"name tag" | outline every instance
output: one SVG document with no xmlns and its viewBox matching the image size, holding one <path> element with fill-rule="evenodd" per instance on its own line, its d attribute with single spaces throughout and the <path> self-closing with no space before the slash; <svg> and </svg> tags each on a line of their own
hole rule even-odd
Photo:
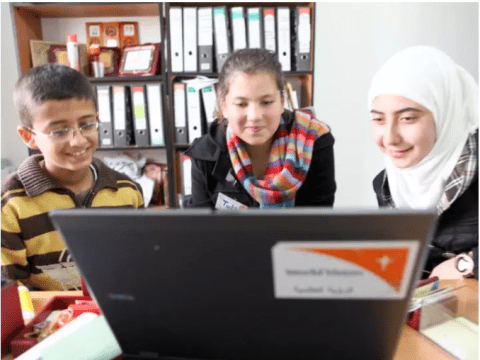
<svg viewBox="0 0 480 360">
<path fill-rule="evenodd" d="M 222 193 L 219 193 L 215 207 L 216 209 L 229 210 L 244 209 L 248 208 L 247 206 L 227 196 Z"/>
</svg>

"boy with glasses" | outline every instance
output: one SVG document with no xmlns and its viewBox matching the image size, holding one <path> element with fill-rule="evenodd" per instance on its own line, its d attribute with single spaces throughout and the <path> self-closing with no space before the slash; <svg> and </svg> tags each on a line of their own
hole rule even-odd
<svg viewBox="0 0 480 360">
<path fill-rule="evenodd" d="M 59 234 L 53 227 L 48 216 L 49 210 L 61 208 L 99 207 L 138 208 L 144 206 L 140 187 L 128 177 L 109 168 L 94 156 L 98 143 L 98 114 L 93 87 L 82 74 L 66 66 L 55 64 L 49 64 L 29 70 L 19 79 L 14 89 L 14 102 L 22 124 L 16 130 L 29 149 L 39 150 L 40 154 L 30 156 L 19 166 L 18 171 L 2 180 L 1 237 L 1 256 L 3 273 L 33 289 L 50 290 L 64 290 L 80 288 L 80 276 Z"/>
</svg>

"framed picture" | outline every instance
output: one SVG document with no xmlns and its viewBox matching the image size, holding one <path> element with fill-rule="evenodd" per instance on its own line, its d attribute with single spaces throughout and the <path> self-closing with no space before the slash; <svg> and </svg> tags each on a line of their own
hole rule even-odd
<svg viewBox="0 0 480 360">
<path fill-rule="evenodd" d="M 100 47 L 100 54 L 95 56 L 99 57 L 97 61 L 103 62 L 104 66 L 104 77 L 113 77 L 118 76 L 118 72 L 121 52 L 119 48 L 115 47 Z M 89 62 L 94 61 L 94 56 L 89 54 Z M 90 71 L 90 76 L 93 76 L 93 70 Z"/>
<path fill-rule="evenodd" d="M 50 45 L 49 50 L 49 63 L 57 63 L 69 66 L 70 64 L 68 59 L 68 55 L 66 45 Z M 79 60 L 80 70 L 85 76 L 89 76 L 89 66 L 87 48 L 86 44 L 78 44 L 79 52 Z"/>
<path fill-rule="evenodd" d="M 119 72 L 119 76 L 130 76 L 153 75 L 157 74 L 160 56 L 160 43 L 154 44 L 147 44 L 135 46 L 128 46 L 123 49 Z"/>
<path fill-rule="evenodd" d="M 50 47 L 53 45 L 64 45 L 64 43 L 58 42 L 47 41 L 39 40 L 30 40 L 30 50 L 31 54 L 32 66 L 35 67 L 43 65 L 50 63 Z"/>
<path fill-rule="evenodd" d="M 102 37 L 103 33 L 103 23 L 86 23 L 86 24 L 87 45 L 89 49 L 93 44 L 98 44 L 99 47 L 103 46 L 103 41 Z"/>
<path fill-rule="evenodd" d="M 102 45 L 108 47 L 120 47 L 120 24 L 117 22 L 111 22 L 107 23 L 103 23 L 103 35 L 102 33 L 103 38 Z"/>
<path fill-rule="evenodd" d="M 134 46 L 139 45 L 138 34 L 138 23 L 136 22 L 121 22 L 119 23 L 120 33 L 120 48 L 123 48 L 127 46 Z"/>
</svg>

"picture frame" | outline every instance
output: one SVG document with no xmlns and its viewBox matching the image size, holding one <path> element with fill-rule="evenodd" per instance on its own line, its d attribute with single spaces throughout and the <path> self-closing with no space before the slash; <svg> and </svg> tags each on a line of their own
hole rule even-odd
<svg viewBox="0 0 480 360">
<path fill-rule="evenodd" d="M 48 55 L 49 63 L 57 63 L 62 64 L 68 66 L 70 65 L 68 58 L 68 56 L 66 44 L 58 45 L 53 44 L 49 46 Z M 79 52 L 79 58 L 80 72 L 84 74 L 85 76 L 89 76 L 89 66 L 87 48 L 86 44 L 78 44 Z"/>
<path fill-rule="evenodd" d="M 30 40 L 30 51 L 31 55 L 32 67 L 36 67 L 44 65 L 50 63 L 50 47 L 53 45 L 64 45 L 64 43 L 51 41 L 35 40 Z"/>
<path fill-rule="evenodd" d="M 117 47 L 100 47 L 100 55 L 89 55 L 89 63 L 92 63 L 96 57 L 98 57 L 98 61 L 103 62 L 104 66 L 104 77 L 114 77 L 118 76 L 120 59 L 121 55 L 121 50 Z M 93 72 L 90 68 L 90 76 L 93 76 Z"/>
<path fill-rule="evenodd" d="M 134 46 L 139 45 L 138 32 L 138 22 L 121 22 L 119 23 L 120 33 L 120 46 L 118 46 L 122 49 L 127 46 Z"/>
<path fill-rule="evenodd" d="M 106 22 L 108 23 L 103 23 L 102 32 L 102 45 L 106 47 L 121 47 L 120 44 L 120 24 L 117 22 Z"/>
<path fill-rule="evenodd" d="M 93 23 L 86 23 L 86 29 L 87 45 L 89 49 L 92 45 L 96 44 L 101 47 L 104 45 L 103 42 L 103 23 L 97 22 Z"/>
<path fill-rule="evenodd" d="M 159 69 L 160 51 L 160 43 L 149 43 L 151 44 L 146 44 L 134 46 L 128 46 L 123 49 L 122 54 L 119 71 L 119 76 L 135 76 L 156 75 Z"/>
</svg>

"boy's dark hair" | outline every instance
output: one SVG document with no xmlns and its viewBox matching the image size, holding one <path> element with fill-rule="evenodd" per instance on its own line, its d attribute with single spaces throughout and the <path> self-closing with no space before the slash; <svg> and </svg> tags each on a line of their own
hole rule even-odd
<svg viewBox="0 0 480 360">
<path fill-rule="evenodd" d="M 217 110 L 215 114 L 219 122 L 224 121 L 220 108 L 221 101 L 224 101 L 229 89 L 230 83 L 230 79 L 237 73 L 244 72 L 248 74 L 254 74 L 260 72 L 266 72 L 273 75 L 283 100 L 285 86 L 286 82 L 285 77 L 282 71 L 282 66 L 273 53 L 265 49 L 242 49 L 236 51 L 227 59 L 222 68 L 219 75 L 219 80 L 217 84 Z"/>
<path fill-rule="evenodd" d="M 97 108 L 96 99 L 94 89 L 85 76 L 79 72 L 67 66 L 58 64 L 47 64 L 42 66 L 36 67 L 31 69 L 21 76 L 17 82 L 14 89 L 14 104 L 19 114 L 22 125 L 32 129 L 32 122 L 33 118 L 32 114 L 33 108 L 48 100 L 65 100 L 74 98 L 80 100 L 93 100 L 96 110 Z"/>
</svg>

